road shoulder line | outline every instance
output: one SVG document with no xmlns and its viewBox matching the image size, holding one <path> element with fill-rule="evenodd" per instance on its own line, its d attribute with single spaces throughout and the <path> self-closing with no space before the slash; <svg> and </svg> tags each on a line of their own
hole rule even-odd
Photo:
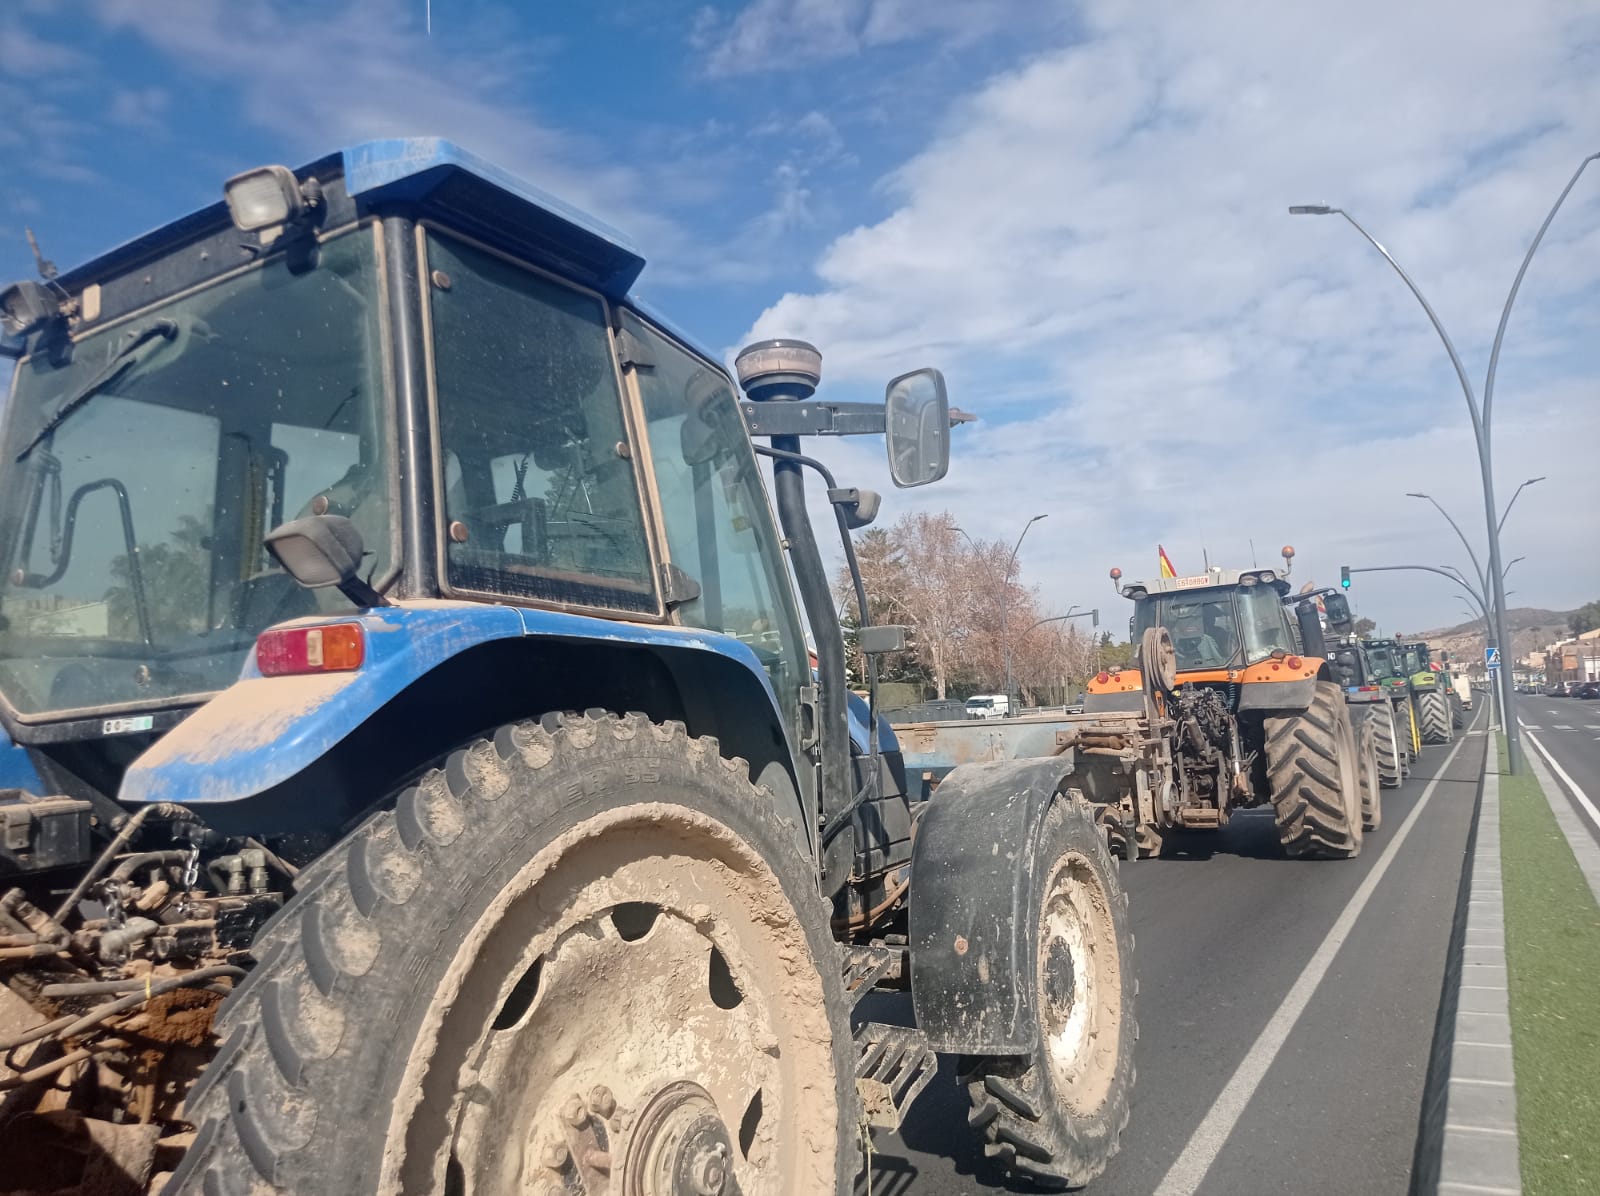
<svg viewBox="0 0 1600 1196">
<path fill-rule="evenodd" d="M 1536 753 L 1525 755 L 1561 830 L 1596 901 L 1600 905 L 1600 847 L 1550 772 L 1553 767 L 1564 781 L 1573 798 L 1587 810 L 1595 813 L 1596 824 L 1600 826 L 1600 814 L 1589 797 L 1560 766 L 1545 746 L 1532 735 L 1525 732 L 1525 738 L 1536 747 Z M 1545 761 L 1552 767 L 1547 769 Z"/>
<path fill-rule="evenodd" d="M 1515 1093 L 1511 1080 L 1511 1029 L 1508 992 L 1500 985 L 1461 985 L 1474 990 L 1472 999 L 1457 1002 L 1446 1085 L 1437 1192 L 1472 1191 L 1521 1192 Z M 1487 753 L 1474 839 L 1463 951 L 1472 950 L 1480 961 L 1504 970 L 1504 913 L 1501 869 L 1499 779 Z"/>
</svg>

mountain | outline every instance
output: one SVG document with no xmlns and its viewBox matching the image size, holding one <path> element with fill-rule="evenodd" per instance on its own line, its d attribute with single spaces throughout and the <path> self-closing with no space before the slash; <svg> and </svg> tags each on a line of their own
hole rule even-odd
<svg viewBox="0 0 1600 1196">
<path fill-rule="evenodd" d="M 1569 618 L 1575 611 L 1555 611 L 1537 608 L 1507 608 L 1506 614 L 1508 627 L 1514 647 L 1513 658 L 1520 659 L 1554 641 L 1569 638 Z M 1437 628 L 1402 637 L 1426 640 L 1434 649 L 1444 649 L 1464 659 L 1482 661 L 1485 640 L 1482 622 L 1477 620 L 1443 628 Z"/>
</svg>

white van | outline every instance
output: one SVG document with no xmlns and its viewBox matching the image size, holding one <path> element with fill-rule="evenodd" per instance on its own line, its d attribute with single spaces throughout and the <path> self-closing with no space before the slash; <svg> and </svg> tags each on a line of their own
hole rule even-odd
<svg viewBox="0 0 1600 1196">
<path fill-rule="evenodd" d="M 1471 709 L 1473 704 L 1473 691 L 1469 679 L 1463 674 L 1458 674 L 1453 677 L 1453 684 L 1456 694 L 1464 709 Z"/>
<path fill-rule="evenodd" d="M 1006 718 L 1010 716 L 1010 705 L 1009 696 L 1002 694 L 972 695 L 966 702 L 966 718 L 971 719 L 985 719 Z"/>
</svg>

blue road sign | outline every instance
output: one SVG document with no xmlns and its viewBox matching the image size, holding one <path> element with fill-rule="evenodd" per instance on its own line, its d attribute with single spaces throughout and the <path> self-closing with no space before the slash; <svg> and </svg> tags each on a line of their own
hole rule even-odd
<svg viewBox="0 0 1600 1196">
<path fill-rule="evenodd" d="M 1486 647 L 1485 652 L 1485 658 L 1486 664 L 1489 669 L 1498 669 L 1500 666 L 1500 649 L 1497 647 Z"/>
</svg>

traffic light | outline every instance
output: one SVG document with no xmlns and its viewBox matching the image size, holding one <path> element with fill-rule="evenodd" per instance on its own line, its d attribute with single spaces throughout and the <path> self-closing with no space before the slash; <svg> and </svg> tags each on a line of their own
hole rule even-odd
<svg viewBox="0 0 1600 1196">
<path fill-rule="evenodd" d="M 1350 570 L 1350 566 L 1341 566 L 1341 587 L 1345 589 L 1350 588 L 1351 583 Z"/>
</svg>

